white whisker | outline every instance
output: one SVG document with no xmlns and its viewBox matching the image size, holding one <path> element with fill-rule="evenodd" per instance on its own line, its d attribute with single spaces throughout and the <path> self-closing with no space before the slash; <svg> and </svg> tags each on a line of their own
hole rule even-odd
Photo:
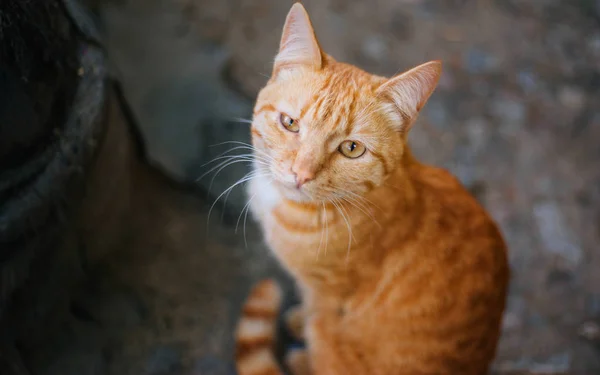
<svg viewBox="0 0 600 375">
<path fill-rule="evenodd" d="M 341 198 L 346 201 L 353 206 L 359 210 L 372 220 L 380 229 L 382 227 L 381 226 L 370 211 L 369 207 L 363 202 L 359 200 L 360 196 L 356 197 L 354 197 L 346 195 Z M 344 193 L 348 193 L 350 192 L 344 191 Z"/>
<path fill-rule="evenodd" d="M 328 242 L 328 214 L 326 210 L 325 203 L 323 203 L 323 205 L 325 212 L 325 226 L 326 230 L 325 241 L 325 255 L 327 254 Z"/>
<path fill-rule="evenodd" d="M 252 145 L 251 144 L 239 141 L 225 141 L 227 142 L 223 142 L 211 145 L 208 147 L 215 147 L 224 145 L 229 144 L 237 145 L 237 147 L 232 148 L 234 149 L 229 150 L 222 154 L 223 155 L 237 149 L 245 149 L 253 151 L 254 153 L 262 156 L 267 158 L 272 161 L 276 160 L 266 152 L 262 150 L 258 149 Z"/>
<path fill-rule="evenodd" d="M 234 233 L 237 234 L 238 229 L 240 221 L 246 209 L 249 209 L 252 199 L 256 196 L 256 193 L 250 197 L 248 201 L 244 206 L 241 211 L 239 216 L 236 222 L 235 230 Z"/>
<path fill-rule="evenodd" d="M 214 166 L 209 170 L 198 177 L 196 181 L 200 181 L 201 180 L 209 174 L 225 165 L 230 162 L 233 161 L 247 161 L 251 162 L 253 160 L 251 159 L 246 159 L 235 157 L 230 157 L 227 157 L 227 159 Z"/>
<path fill-rule="evenodd" d="M 350 223 L 341 207 L 341 203 L 335 199 L 334 198 L 331 202 L 336 208 L 342 217 L 346 224 L 349 235 L 348 241 L 347 258 L 348 259 L 352 242 L 353 237 L 352 235 L 352 231 Z"/>
<path fill-rule="evenodd" d="M 370 201 L 356 193 L 344 189 L 340 189 L 322 188 L 327 192 L 331 193 L 337 200 L 341 199 L 345 201 L 352 206 L 360 211 L 366 216 L 374 222 L 377 226 L 381 228 L 381 226 L 375 218 L 369 207 L 369 204 L 381 210 L 381 209 L 374 204 Z"/>
<path fill-rule="evenodd" d="M 215 179 L 221 171 L 230 166 L 235 164 L 242 163 L 247 163 L 251 165 L 252 164 L 252 160 L 233 160 L 228 162 L 223 166 L 216 171 L 211 179 L 208 189 L 208 191 L 211 191 L 213 184 Z"/>
<path fill-rule="evenodd" d="M 381 207 L 380 207 L 374 203 L 370 200 L 363 196 L 351 191 L 346 191 L 344 192 L 352 195 L 358 199 L 360 199 L 376 208 L 380 211 L 382 211 Z"/>
<path fill-rule="evenodd" d="M 240 141 L 225 141 L 215 144 L 209 145 L 209 147 L 216 147 L 228 144 L 234 144 L 248 146 L 252 147 L 252 145 L 248 143 Z"/>
<path fill-rule="evenodd" d="M 208 213 L 207 222 L 207 233 L 209 228 L 208 226 L 210 221 L 210 217 L 213 209 L 216 204 L 220 199 L 222 197 L 237 186 L 248 181 L 252 180 L 252 179 L 263 175 L 257 171 L 252 171 L 247 174 L 221 193 L 215 200 L 211 206 Z"/>
<path fill-rule="evenodd" d="M 242 118 L 230 118 L 229 121 L 232 122 L 243 123 L 252 124 L 253 122 L 253 121 L 248 119 Z"/>
<path fill-rule="evenodd" d="M 213 159 L 206 163 L 205 163 L 200 166 L 201 168 L 206 166 L 216 161 L 227 157 L 234 156 L 236 155 L 227 155 L 234 151 L 241 149 L 252 149 L 247 146 L 236 146 L 218 155 Z M 248 155 L 253 155 L 251 154 L 245 154 Z"/>
</svg>

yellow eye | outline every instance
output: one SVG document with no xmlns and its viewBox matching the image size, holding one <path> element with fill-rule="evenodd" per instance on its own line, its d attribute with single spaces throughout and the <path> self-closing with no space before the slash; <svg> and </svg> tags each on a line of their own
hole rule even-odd
<svg viewBox="0 0 600 375">
<path fill-rule="evenodd" d="M 298 121 L 292 118 L 286 114 L 282 113 L 280 116 L 280 122 L 283 127 L 287 130 L 296 133 L 300 130 L 299 129 Z"/>
<path fill-rule="evenodd" d="M 339 147 L 339 151 L 345 156 L 352 159 L 357 158 L 363 155 L 366 151 L 365 146 L 360 143 L 353 141 L 343 141 Z"/>
</svg>

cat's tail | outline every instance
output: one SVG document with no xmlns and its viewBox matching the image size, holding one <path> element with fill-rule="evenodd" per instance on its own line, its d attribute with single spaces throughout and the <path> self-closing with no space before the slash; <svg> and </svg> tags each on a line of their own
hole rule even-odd
<svg viewBox="0 0 600 375">
<path fill-rule="evenodd" d="M 276 335 L 276 329 L 277 317 L 282 298 L 282 293 L 277 283 L 271 278 L 258 283 L 253 289 L 244 305 L 241 317 L 236 330 L 236 367 L 239 375 L 278 375 L 282 374 L 274 355 L 274 346 Z"/>
</svg>

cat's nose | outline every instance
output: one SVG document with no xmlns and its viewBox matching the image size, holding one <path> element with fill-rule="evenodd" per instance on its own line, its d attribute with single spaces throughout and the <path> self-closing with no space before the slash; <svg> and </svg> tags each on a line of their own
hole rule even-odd
<svg viewBox="0 0 600 375">
<path fill-rule="evenodd" d="M 308 171 L 304 171 L 300 170 L 302 171 L 294 172 L 295 176 L 296 184 L 297 188 L 299 188 L 306 183 L 314 179 L 314 173 L 312 173 Z"/>
</svg>

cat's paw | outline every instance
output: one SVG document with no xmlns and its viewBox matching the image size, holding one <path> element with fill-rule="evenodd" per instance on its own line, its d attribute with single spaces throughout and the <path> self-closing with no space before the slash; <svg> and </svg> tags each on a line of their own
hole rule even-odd
<svg viewBox="0 0 600 375">
<path fill-rule="evenodd" d="M 292 349 L 286 354 L 285 359 L 285 363 L 289 370 L 291 375 L 310 375 L 311 373 L 307 351 L 304 349 Z"/>
<path fill-rule="evenodd" d="M 301 305 L 297 305 L 292 307 L 285 312 L 284 317 L 285 326 L 295 340 L 303 341 L 304 337 L 305 315 Z"/>
</svg>

